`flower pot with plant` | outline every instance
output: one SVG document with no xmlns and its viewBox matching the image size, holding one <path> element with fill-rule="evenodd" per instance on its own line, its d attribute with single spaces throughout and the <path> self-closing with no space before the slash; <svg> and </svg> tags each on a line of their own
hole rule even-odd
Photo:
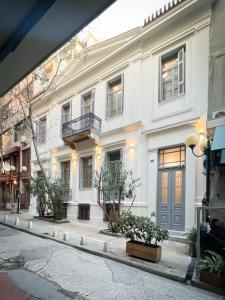
<svg viewBox="0 0 225 300">
<path fill-rule="evenodd" d="M 200 260 L 199 264 L 200 274 L 200 280 L 207 283 L 223 288 L 225 288 L 225 261 L 223 257 L 215 252 L 207 250 L 208 251 L 205 251 L 206 254 L 204 258 Z"/>
<path fill-rule="evenodd" d="M 197 229 L 194 227 L 192 227 L 192 228 L 188 234 L 187 235 L 187 242 L 189 246 L 189 253 L 191 256 L 192 257 L 196 257 L 196 250 L 197 234 Z"/>
<path fill-rule="evenodd" d="M 123 212 L 119 220 L 118 225 L 119 231 L 131 240 L 129 240 L 126 245 L 126 250 L 127 254 L 133 256 L 155 262 L 157 262 L 160 260 L 162 252 L 162 247 L 158 243 L 168 239 L 168 231 L 159 227 L 154 223 L 150 217 L 141 217 L 133 215 L 131 212 Z"/>
</svg>

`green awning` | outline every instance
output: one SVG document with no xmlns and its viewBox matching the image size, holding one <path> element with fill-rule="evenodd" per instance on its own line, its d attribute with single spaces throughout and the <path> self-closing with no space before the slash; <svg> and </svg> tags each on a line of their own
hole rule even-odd
<svg viewBox="0 0 225 300">
<path fill-rule="evenodd" d="M 216 150 L 225 149 L 225 126 L 219 126 L 217 127 L 216 127 L 213 141 L 211 150 Z"/>
</svg>

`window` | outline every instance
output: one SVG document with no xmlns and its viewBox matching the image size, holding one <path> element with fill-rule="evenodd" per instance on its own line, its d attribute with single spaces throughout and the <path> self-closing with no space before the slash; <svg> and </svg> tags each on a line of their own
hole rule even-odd
<svg viewBox="0 0 225 300">
<path fill-rule="evenodd" d="M 27 168 L 28 173 L 30 170 L 30 161 L 31 157 L 30 152 L 31 154 L 30 148 L 28 148 L 22 151 L 22 166 L 26 166 Z"/>
<path fill-rule="evenodd" d="M 70 102 L 65 104 L 62 107 L 62 124 L 69 122 L 71 119 L 71 107 Z"/>
<path fill-rule="evenodd" d="M 177 147 L 165 149 L 163 149 L 159 151 L 159 167 L 162 168 L 180 167 L 185 165 L 185 146 L 181 146 Z"/>
<path fill-rule="evenodd" d="M 39 119 L 37 127 L 37 140 L 38 144 L 42 144 L 46 142 L 46 117 L 42 117 L 44 118 Z"/>
<path fill-rule="evenodd" d="M 61 178 L 65 185 L 69 190 L 70 186 L 70 161 L 64 161 L 62 162 L 61 163 Z"/>
<path fill-rule="evenodd" d="M 111 118 L 121 114 L 123 113 L 123 76 L 120 76 L 115 79 L 109 82 L 108 81 L 107 90 L 107 97 L 106 112 L 106 116 L 107 118 Z"/>
<path fill-rule="evenodd" d="M 81 158 L 80 175 L 80 188 L 84 189 L 87 188 L 92 188 L 92 177 L 93 169 L 92 156 L 88 157 Z"/>
<path fill-rule="evenodd" d="M 111 151 L 106 153 L 107 157 L 107 160 L 111 165 L 120 166 L 121 158 L 121 150 L 119 149 L 117 150 Z"/>
<path fill-rule="evenodd" d="M 93 90 L 89 92 L 82 96 L 81 107 L 81 115 L 84 115 L 90 113 L 94 113 L 94 108 L 95 94 L 95 90 Z"/>
<path fill-rule="evenodd" d="M 90 204 L 78 204 L 78 219 L 89 220 L 90 218 Z"/>
<path fill-rule="evenodd" d="M 185 49 L 183 46 L 181 49 L 177 50 L 176 51 L 169 54 L 161 57 L 161 66 L 160 83 L 160 100 L 163 101 L 167 100 L 173 97 L 183 93 L 185 92 Z"/>
<path fill-rule="evenodd" d="M 28 138 L 29 134 L 29 130 L 28 125 L 26 120 L 23 120 L 23 121 L 19 123 L 15 126 L 14 133 L 14 141 L 17 142 L 21 137 L 22 136 L 27 136 Z"/>
</svg>

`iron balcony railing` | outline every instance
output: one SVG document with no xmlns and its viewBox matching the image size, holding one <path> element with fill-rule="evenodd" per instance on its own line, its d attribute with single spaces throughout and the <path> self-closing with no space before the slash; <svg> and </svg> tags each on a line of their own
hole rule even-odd
<svg viewBox="0 0 225 300">
<path fill-rule="evenodd" d="M 92 130 L 96 132 L 96 133 L 100 133 L 101 131 L 101 119 L 92 113 L 89 113 L 80 117 L 70 121 L 66 123 L 62 124 L 62 136 L 63 138 L 80 133 L 87 130 Z"/>
</svg>

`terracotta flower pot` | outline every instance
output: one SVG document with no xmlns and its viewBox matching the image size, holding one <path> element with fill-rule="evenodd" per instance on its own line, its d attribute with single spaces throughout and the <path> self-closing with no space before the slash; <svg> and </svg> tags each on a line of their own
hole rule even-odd
<svg viewBox="0 0 225 300">
<path fill-rule="evenodd" d="M 136 241 L 128 241 L 126 244 L 126 253 L 129 255 L 144 259 L 150 261 L 154 262 L 158 262 L 161 258 L 162 248 L 161 246 L 150 245 L 152 246 L 146 245 L 142 242 Z"/>
<path fill-rule="evenodd" d="M 200 280 L 204 282 L 208 283 L 212 285 L 214 285 L 218 287 L 223 288 L 225 289 L 225 276 L 217 276 L 216 274 L 212 273 L 211 273 L 208 271 L 200 271 Z"/>
</svg>

